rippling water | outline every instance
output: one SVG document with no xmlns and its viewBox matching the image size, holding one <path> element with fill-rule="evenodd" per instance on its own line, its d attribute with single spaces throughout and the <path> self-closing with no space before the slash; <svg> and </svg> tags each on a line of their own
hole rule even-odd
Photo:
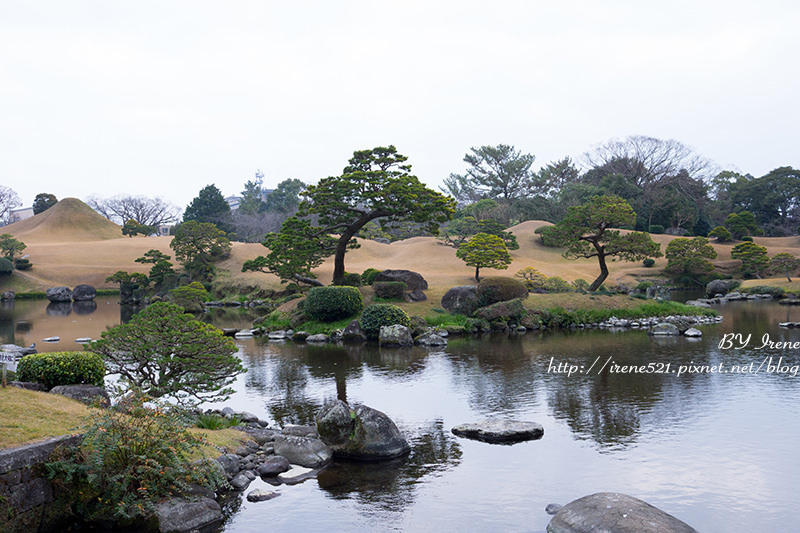
<svg viewBox="0 0 800 533">
<path fill-rule="evenodd" d="M 766 333 L 771 341 L 800 341 L 800 330 L 778 329 L 779 321 L 800 321 L 800 309 L 770 303 L 737 302 L 718 308 L 726 318 L 721 324 L 702 327 L 703 339 L 653 338 L 640 331 L 593 331 L 452 339 L 446 349 L 391 349 L 276 343 L 260 339 L 238 341 L 241 356 L 249 371 L 238 379 L 236 394 L 226 405 L 252 412 L 276 425 L 311 422 L 320 406 L 328 399 L 339 398 L 365 403 L 390 415 L 413 445 L 408 459 L 378 464 L 334 463 L 316 478 L 297 485 L 273 487 L 258 479 L 248 489 L 265 486 L 282 494 L 270 502 L 250 503 L 236 497 L 228 507 L 230 516 L 222 530 L 227 533 L 270 531 L 417 531 L 456 532 L 478 531 L 543 532 L 550 517 L 543 510 L 548 503 L 564 503 L 598 491 L 619 491 L 646 500 L 704 532 L 757 531 L 796 532 L 800 428 L 800 376 L 765 372 L 770 357 L 789 366 L 800 364 L 800 349 L 757 349 Z M 119 309 L 99 303 L 111 315 L 38 315 L 25 306 L 21 325 L 0 315 L 2 340 L 26 344 L 56 329 L 65 337 L 94 336 L 87 318 L 98 324 L 119 320 Z M 509 446 L 485 444 L 456 437 L 449 431 L 454 425 L 492 417 L 534 420 L 545 426 L 543 439 Z M 763 366 L 760 373 L 627 374 L 610 372 L 611 366 L 650 363 L 719 366 Z M 570 374 L 547 372 L 551 362 L 588 367 L 597 360 L 602 364 L 611 359 L 604 373 Z M 722 350 L 718 345 L 724 334 L 753 335 L 746 348 Z"/>
</svg>

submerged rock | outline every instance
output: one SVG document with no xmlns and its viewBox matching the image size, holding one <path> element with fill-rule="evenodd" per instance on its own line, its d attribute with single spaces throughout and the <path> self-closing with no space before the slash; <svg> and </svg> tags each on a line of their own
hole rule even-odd
<svg viewBox="0 0 800 533">
<path fill-rule="evenodd" d="M 274 491 L 270 491 L 262 489 L 254 489 L 247 494 L 247 500 L 251 502 L 260 502 L 269 500 L 274 498 L 280 496 L 280 493 Z"/>
<path fill-rule="evenodd" d="M 276 435 L 274 442 L 274 454 L 285 457 L 290 463 L 308 468 L 319 468 L 329 463 L 333 457 L 333 452 L 322 440 L 313 438 L 293 436 Z"/>
<path fill-rule="evenodd" d="M 486 420 L 476 423 L 461 424 L 452 428 L 452 433 L 459 436 L 490 443 L 511 443 L 541 439 L 544 433 L 543 427 L 536 422 L 507 420 Z"/>
<path fill-rule="evenodd" d="M 680 334 L 680 328 L 674 324 L 664 322 L 655 325 L 651 329 L 649 333 L 650 335 L 659 336 L 676 336 Z"/>
<path fill-rule="evenodd" d="M 591 533 L 602 532 L 625 533 L 697 533 L 695 529 L 671 515 L 639 499 L 620 493 L 596 493 L 573 501 L 561 508 L 551 520 L 547 527 L 547 533 Z"/>
</svg>

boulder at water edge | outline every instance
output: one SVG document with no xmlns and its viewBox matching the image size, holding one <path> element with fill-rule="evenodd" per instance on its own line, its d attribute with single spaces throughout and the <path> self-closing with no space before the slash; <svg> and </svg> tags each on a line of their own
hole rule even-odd
<svg viewBox="0 0 800 533">
<path fill-rule="evenodd" d="M 332 450 L 320 439 L 305 437 L 280 435 L 276 435 L 274 442 L 274 454 L 285 457 L 290 463 L 312 469 L 324 466 L 332 460 L 333 456 Z"/>
<path fill-rule="evenodd" d="M 72 302 L 72 290 L 68 287 L 62 286 L 60 287 L 54 287 L 46 289 L 46 296 L 50 302 L 56 302 L 54 303 L 65 302 Z"/>
<path fill-rule="evenodd" d="M 82 284 L 75 287 L 72 292 L 72 297 L 74 301 L 90 301 L 95 299 L 97 292 L 95 288 L 89 285 Z"/>
<path fill-rule="evenodd" d="M 411 346 L 415 343 L 408 327 L 398 324 L 388 326 L 381 326 L 379 332 L 379 346 Z"/>
<path fill-rule="evenodd" d="M 697 533 L 695 529 L 671 515 L 639 499 L 620 493 L 596 493 L 573 501 L 561 508 L 551 520 L 547 527 L 547 533 L 589 533 L 602 532 L 625 533 Z"/>
<path fill-rule="evenodd" d="M 459 286 L 450 288 L 441 299 L 441 306 L 445 309 L 453 313 L 463 314 L 470 317 L 479 306 L 477 295 L 477 286 L 469 285 L 471 286 Z"/>
<path fill-rule="evenodd" d="M 669 323 L 659 323 L 652 327 L 648 334 L 655 336 L 676 336 L 680 334 L 680 329 L 676 325 Z"/>
<path fill-rule="evenodd" d="M 490 443 L 503 443 L 510 444 L 524 441 L 540 439 L 544 433 L 543 427 L 535 422 L 507 420 L 487 420 L 475 423 L 463 424 L 451 428 L 452 433 L 459 436 Z"/>
<path fill-rule="evenodd" d="M 339 399 L 323 406 L 316 418 L 318 431 L 322 440 L 331 448 L 336 457 L 357 460 L 374 460 L 389 459 L 406 455 L 410 450 L 410 446 L 392 420 L 385 414 L 377 410 L 361 404 L 349 405 Z"/>
<path fill-rule="evenodd" d="M 158 504 L 155 507 L 160 533 L 179 533 L 192 531 L 207 527 L 221 521 L 223 517 L 220 505 L 215 500 L 205 497 L 196 499 L 174 498 Z"/>
</svg>

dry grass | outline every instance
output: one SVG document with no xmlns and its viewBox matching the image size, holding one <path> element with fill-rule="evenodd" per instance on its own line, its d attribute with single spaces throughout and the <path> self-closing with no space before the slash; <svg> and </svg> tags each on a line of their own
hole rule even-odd
<svg viewBox="0 0 800 533">
<path fill-rule="evenodd" d="M 6 448 L 34 442 L 48 438 L 76 432 L 81 427 L 92 410 L 84 404 L 62 396 L 10 387 L 0 388 L 0 448 Z"/>
</svg>

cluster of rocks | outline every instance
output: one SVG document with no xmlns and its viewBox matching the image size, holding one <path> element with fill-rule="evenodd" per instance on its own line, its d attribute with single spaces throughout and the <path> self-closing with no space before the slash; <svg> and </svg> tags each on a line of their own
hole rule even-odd
<svg viewBox="0 0 800 533">
<path fill-rule="evenodd" d="M 773 299 L 773 296 L 769 294 L 744 294 L 736 291 L 725 294 L 717 294 L 712 297 L 686 301 L 685 304 L 700 307 L 709 307 L 713 304 L 724 304 L 733 301 L 749 300 L 750 301 L 769 300 Z"/>
<path fill-rule="evenodd" d="M 264 333 L 260 330 L 248 330 L 237 332 L 235 337 L 250 336 L 264 334 L 272 341 L 281 341 L 290 340 L 298 342 L 315 343 L 359 343 L 367 341 L 367 336 L 361 327 L 358 320 L 354 320 L 342 330 L 329 334 L 316 334 L 312 335 L 304 331 L 284 330 L 277 330 Z M 446 329 L 429 327 L 420 328 L 415 331 L 404 325 L 397 324 L 389 326 L 382 326 L 379 331 L 378 342 L 380 346 L 410 346 L 414 345 L 431 346 L 443 346 L 447 344 L 447 338 L 450 334 Z"/>
<path fill-rule="evenodd" d="M 683 335 L 689 337 L 702 337 L 702 332 L 692 326 L 698 325 L 719 323 L 723 320 L 722 316 L 707 317 L 703 316 L 671 315 L 666 317 L 654 317 L 631 319 L 623 319 L 612 317 L 598 324 L 581 325 L 581 327 L 608 329 L 647 329 L 649 334 L 656 336 L 670 336 Z"/>
<path fill-rule="evenodd" d="M 94 300 L 97 294 L 96 289 L 90 285 L 82 284 L 71 289 L 65 286 L 48 288 L 46 291 L 46 296 L 49 301 L 55 303 L 77 302 Z"/>
<path fill-rule="evenodd" d="M 248 300 L 243 302 L 235 301 L 215 301 L 205 302 L 203 305 L 208 308 L 253 308 L 269 306 L 273 306 L 273 303 L 265 300 Z"/>
</svg>

